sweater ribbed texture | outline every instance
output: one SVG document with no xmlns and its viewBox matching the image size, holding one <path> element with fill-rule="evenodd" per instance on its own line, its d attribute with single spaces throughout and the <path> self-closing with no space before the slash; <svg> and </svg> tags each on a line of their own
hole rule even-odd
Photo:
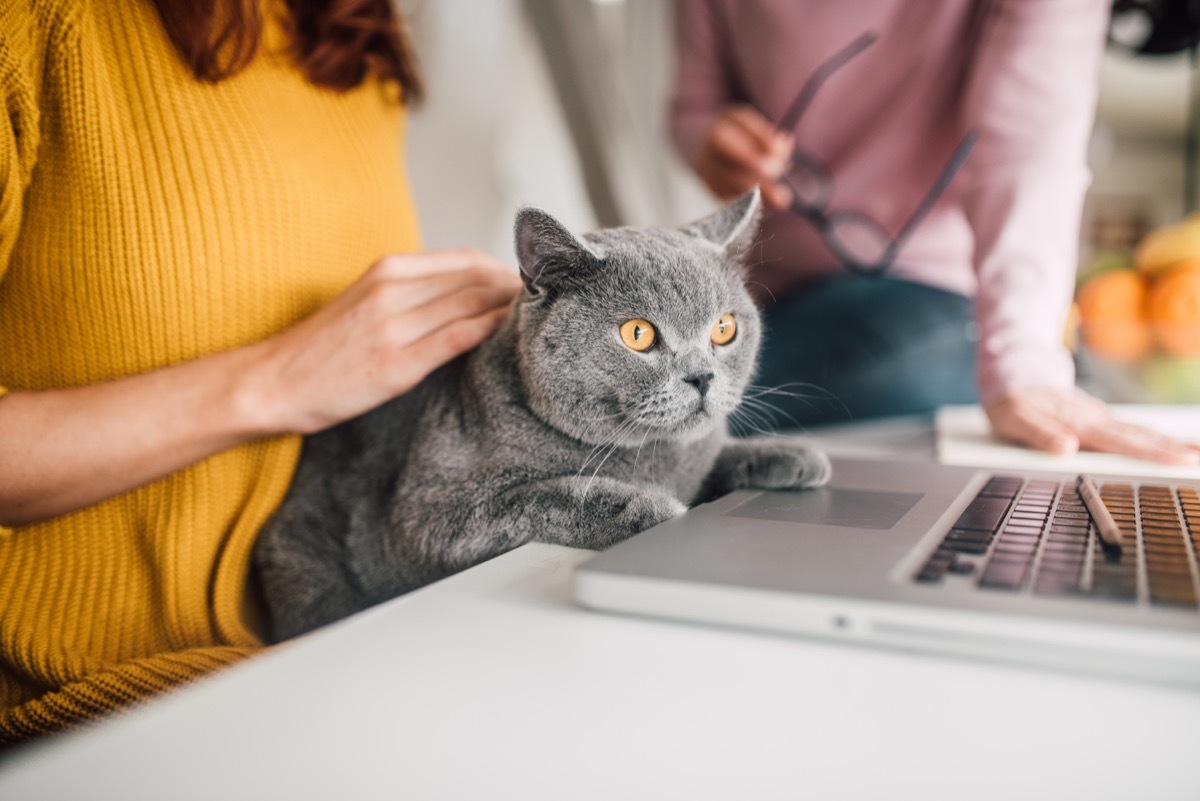
<svg viewBox="0 0 1200 801">
<path fill-rule="evenodd" d="M 261 53 L 245 72 L 214 86 L 193 80 L 167 39 L 152 4 L 143 0 L 11 0 L 0 4 L 0 94 L 8 114 L 0 119 L 0 392 L 68 387 L 118 378 L 258 341 L 294 323 L 332 299 L 383 254 L 417 249 L 417 227 L 400 153 L 404 113 L 395 89 L 370 82 L 346 94 L 315 88 L 290 64 L 279 25 L 269 26 Z M 257 609 L 247 591 L 249 557 L 257 532 L 282 499 L 299 454 L 299 438 L 283 437 L 235 448 L 116 499 L 43 523 L 0 532 L 0 745 L 108 713 L 260 649 Z"/>
</svg>

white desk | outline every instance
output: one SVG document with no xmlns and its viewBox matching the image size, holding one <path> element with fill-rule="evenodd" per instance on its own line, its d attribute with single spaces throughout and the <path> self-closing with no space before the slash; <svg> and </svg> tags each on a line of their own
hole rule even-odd
<svg viewBox="0 0 1200 801">
<path fill-rule="evenodd" d="M 609 616 L 581 610 L 570 601 L 570 572 L 589 552 L 532 544 L 412 595 L 390 602 L 77 735 L 67 736 L 0 762 L 0 800 L 31 801 L 66 799 L 616 799 L 1190 799 L 1200 798 L 1200 693 L 765 635 Z M 920 443 L 920 433 L 882 427 L 879 436 Z"/>
</svg>

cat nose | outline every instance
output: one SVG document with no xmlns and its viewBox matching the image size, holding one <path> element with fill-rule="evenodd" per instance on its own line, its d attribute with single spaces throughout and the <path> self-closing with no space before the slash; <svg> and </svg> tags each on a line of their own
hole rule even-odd
<svg viewBox="0 0 1200 801">
<path fill-rule="evenodd" d="M 702 399 L 705 397 L 710 384 L 715 374 L 711 372 L 703 372 L 690 375 L 683 378 L 685 382 L 694 385 L 699 392 Z"/>
</svg>

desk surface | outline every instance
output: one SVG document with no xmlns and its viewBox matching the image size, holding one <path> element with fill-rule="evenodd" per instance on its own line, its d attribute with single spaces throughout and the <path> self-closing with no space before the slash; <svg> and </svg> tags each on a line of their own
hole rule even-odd
<svg viewBox="0 0 1200 801">
<path fill-rule="evenodd" d="M 570 572 L 589 552 L 532 544 L 432 587 L 390 602 L 83 733 L 47 745 L 0 769 L 0 799 L 369 799 L 856 798 L 1196 799 L 1195 755 L 1200 751 L 1200 694 L 1053 673 L 597 614 L 576 608 L 570 600 Z"/>
<path fill-rule="evenodd" d="M 590 552 L 532 544 L 406 597 L 394 600 L 78 734 L 65 736 L 0 762 L 0 799 L 373 799 L 852 798 L 1193 799 L 1200 796 L 1195 759 L 1200 750 L 1200 693 L 996 665 L 599 614 L 577 608 L 570 599 L 571 570 Z"/>
</svg>

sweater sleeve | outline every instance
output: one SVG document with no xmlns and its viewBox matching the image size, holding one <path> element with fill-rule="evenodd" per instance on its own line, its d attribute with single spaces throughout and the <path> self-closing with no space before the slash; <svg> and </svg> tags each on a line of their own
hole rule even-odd
<svg viewBox="0 0 1200 801">
<path fill-rule="evenodd" d="M 15 3 L 0 11 L 0 98 L 3 102 L 0 118 L 0 283 L 4 279 L 22 223 L 25 194 L 36 162 L 39 140 L 39 119 L 35 76 L 40 73 L 36 65 L 35 26 L 23 4 Z M 0 396 L 6 392 L 0 385 Z"/>
<path fill-rule="evenodd" d="M 1097 95 L 1097 74 L 1105 36 L 1107 5 L 1090 0 L 999 0 L 984 27 L 967 88 L 965 125 L 979 133 L 979 140 L 969 160 L 964 205 L 976 236 L 974 265 L 978 281 L 979 361 L 981 398 L 985 404 L 1020 388 L 1069 388 L 1074 379 L 1072 359 L 1062 340 L 1075 277 L 1082 202 L 1091 177 L 1085 160 Z"/>
<path fill-rule="evenodd" d="M 739 99 L 735 80 L 730 67 L 727 43 L 723 43 L 718 30 L 721 10 L 717 6 L 720 0 L 674 0 L 675 75 L 669 110 L 669 128 L 672 140 L 679 153 L 689 164 L 693 164 L 706 135 L 723 108 Z"/>
</svg>

